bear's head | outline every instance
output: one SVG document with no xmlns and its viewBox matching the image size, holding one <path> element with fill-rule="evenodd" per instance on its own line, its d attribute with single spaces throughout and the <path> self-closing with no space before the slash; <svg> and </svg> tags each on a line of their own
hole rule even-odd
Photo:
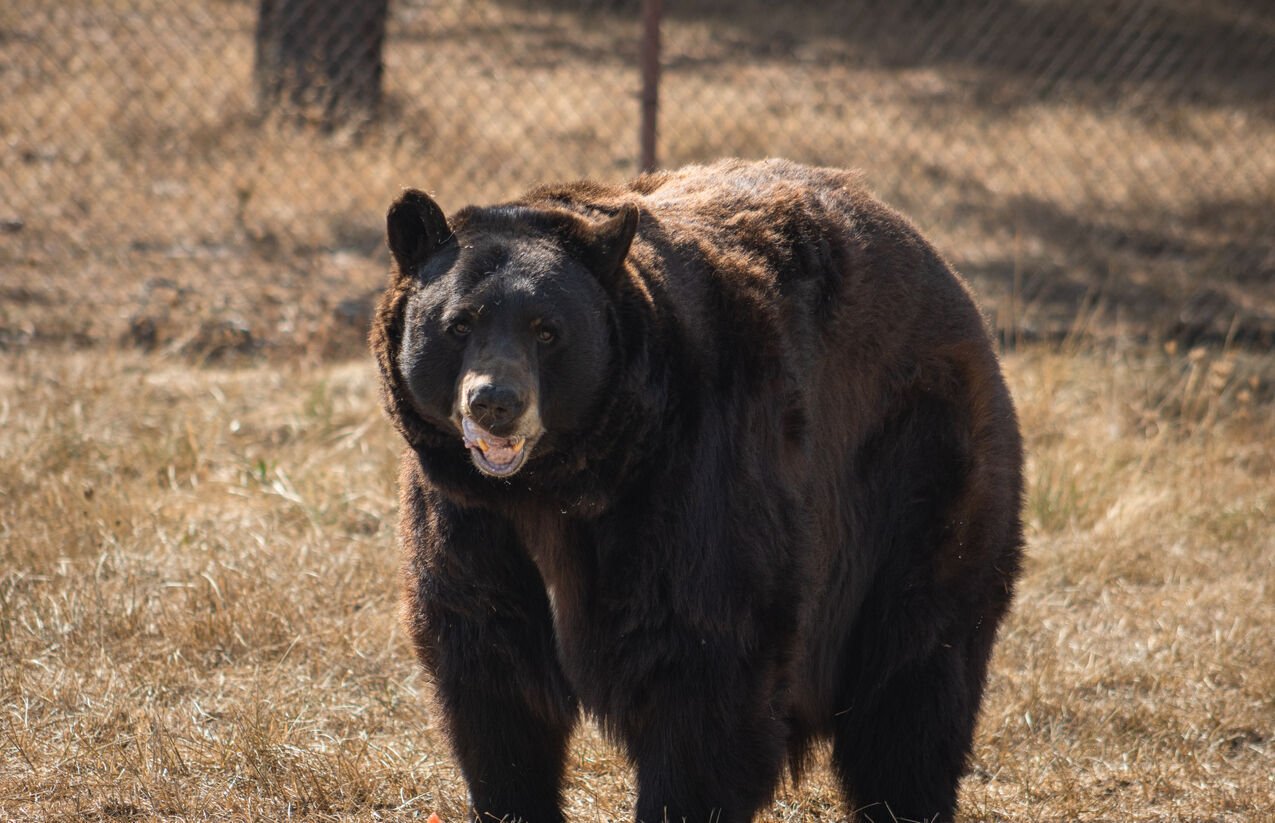
<svg viewBox="0 0 1275 823">
<path fill-rule="evenodd" d="M 479 473 L 506 479 L 588 432 L 590 416 L 604 393 L 614 355 L 609 309 L 639 220 L 637 207 L 625 204 L 613 215 L 592 220 L 563 208 L 519 205 L 461 210 L 449 221 L 437 204 L 421 191 L 408 190 L 392 205 L 387 217 L 388 242 L 395 266 L 392 285 L 379 308 L 372 339 L 386 386 L 386 406 L 409 442 L 451 451 L 463 446 Z"/>
</svg>

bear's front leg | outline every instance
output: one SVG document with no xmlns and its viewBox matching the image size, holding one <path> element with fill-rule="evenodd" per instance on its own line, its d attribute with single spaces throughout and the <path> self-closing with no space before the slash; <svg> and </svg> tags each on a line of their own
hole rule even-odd
<svg viewBox="0 0 1275 823">
<path fill-rule="evenodd" d="M 477 819 L 553 823 L 561 822 L 560 793 L 567 743 L 579 712 L 557 662 L 547 599 L 536 568 L 519 547 L 509 524 L 489 513 L 456 507 L 417 483 L 404 495 L 405 617 L 419 657 L 433 679 L 444 716 L 446 731 L 469 788 Z"/>
<path fill-rule="evenodd" d="M 710 640 L 692 641 L 693 655 L 646 682 L 625 723 L 626 744 L 637 769 L 638 795 L 636 818 L 640 823 L 747 823 L 773 795 L 784 763 L 788 728 L 774 692 L 774 680 L 740 661 L 731 662 L 729 653 L 715 653 Z"/>
</svg>

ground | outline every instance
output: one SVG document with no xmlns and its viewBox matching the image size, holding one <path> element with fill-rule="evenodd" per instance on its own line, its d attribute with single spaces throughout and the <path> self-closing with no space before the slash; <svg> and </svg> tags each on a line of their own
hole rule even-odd
<svg viewBox="0 0 1275 823">
<path fill-rule="evenodd" d="M 365 358 L 218 369 L 130 351 L 26 351 L 0 361 L 0 818 L 196 818 L 211 814 L 324 818 L 463 817 L 464 788 L 444 749 L 424 684 L 396 618 L 395 437 L 378 408 L 372 364 Z M 963 820 L 1250 820 L 1275 800 L 1271 771 L 1275 660 L 1268 629 L 1275 621 L 1275 486 L 1274 355 L 1236 351 L 1078 345 L 1069 348 L 1026 346 L 1003 356 L 1029 449 L 1028 560 L 1019 596 L 995 656 L 971 774 L 962 785 Z M 632 781 L 616 750 L 590 729 L 581 733 L 573 750 L 567 805 L 576 820 L 620 820 L 632 802 Z M 840 820 L 833 786 L 821 767 L 774 803 L 773 820 Z"/>
</svg>

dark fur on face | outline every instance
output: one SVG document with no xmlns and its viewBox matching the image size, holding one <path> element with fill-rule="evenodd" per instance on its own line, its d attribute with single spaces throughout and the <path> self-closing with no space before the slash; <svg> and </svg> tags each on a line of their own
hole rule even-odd
<svg viewBox="0 0 1275 823">
<path fill-rule="evenodd" d="M 424 193 L 409 190 L 389 210 L 388 235 L 395 268 L 371 333 L 388 414 L 407 442 L 401 475 L 405 618 L 419 657 L 435 683 L 447 730 L 479 815 L 561 822 L 559 795 L 568 739 L 582 708 L 623 744 L 637 770 L 639 820 L 747 821 L 769 800 L 786 762 L 797 772 L 813 739 L 832 738 L 834 767 L 851 809 L 885 804 L 897 818 L 949 819 L 955 809 L 996 629 L 1009 604 L 1021 554 L 1021 447 L 1013 408 L 980 316 L 962 282 L 907 221 L 865 193 L 853 173 L 787 164 L 729 162 L 640 177 L 623 188 L 586 183 L 541 188 L 508 205 L 463 209 L 450 218 Z"/>
<path fill-rule="evenodd" d="M 457 215 L 454 230 L 420 192 L 409 192 L 396 204 L 389 217 L 392 252 L 413 296 L 403 304 L 403 326 L 393 370 L 413 415 L 435 435 L 450 432 L 468 448 L 475 468 L 491 477 L 509 477 L 576 438 L 588 438 L 599 395 L 605 390 L 612 354 L 606 315 L 613 309 L 604 286 L 620 265 L 636 227 L 636 209 L 622 210 L 613 218 L 593 224 L 563 209 L 468 209 Z"/>
</svg>

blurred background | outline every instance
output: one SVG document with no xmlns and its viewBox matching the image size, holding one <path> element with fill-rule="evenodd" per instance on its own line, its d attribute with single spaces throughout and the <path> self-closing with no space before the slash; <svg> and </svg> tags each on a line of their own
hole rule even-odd
<svg viewBox="0 0 1275 823">
<path fill-rule="evenodd" d="M 361 354 L 371 297 L 384 279 L 383 214 L 404 186 L 425 187 L 448 209 L 511 197 L 537 182 L 588 177 L 618 182 L 639 172 L 643 2 L 630 0 L 5 0 L 0 18 L 0 349 L 118 345 L 211 360 L 266 356 L 338 357 Z M 776 157 L 864 169 L 870 188 L 905 211 L 972 282 L 1004 343 L 1089 337 L 1269 347 L 1275 340 L 1275 5 L 1265 0 L 796 0 L 686 0 L 666 3 L 661 21 L 656 163 L 668 167 L 725 156 Z"/>
</svg>

